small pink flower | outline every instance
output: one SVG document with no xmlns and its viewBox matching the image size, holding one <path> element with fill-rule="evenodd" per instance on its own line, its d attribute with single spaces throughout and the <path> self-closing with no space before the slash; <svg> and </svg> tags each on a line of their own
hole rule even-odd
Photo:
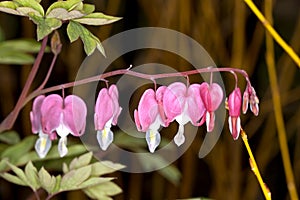
<svg viewBox="0 0 300 200">
<path fill-rule="evenodd" d="M 102 88 L 99 93 L 96 101 L 94 119 L 95 128 L 97 131 L 97 139 L 99 144 L 102 149 L 102 150 L 106 150 L 113 140 L 113 133 L 111 130 L 111 125 L 116 125 L 117 121 L 122 109 L 119 105 L 118 98 L 118 90 L 116 86 L 117 85 L 112 85 L 108 88 L 110 89 L 104 88 Z"/>
<path fill-rule="evenodd" d="M 246 113 L 248 108 L 248 104 L 250 104 L 250 109 L 255 116 L 257 116 L 259 113 L 259 108 L 258 103 L 259 105 L 259 100 L 256 94 L 255 90 L 251 85 L 247 85 L 247 86 L 244 92 L 243 97 L 243 104 L 242 109 L 244 114 Z"/>
<path fill-rule="evenodd" d="M 211 132 L 213 130 L 214 126 L 215 116 L 214 111 L 217 110 L 223 99 L 223 91 L 221 87 L 216 83 L 209 84 L 205 82 L 201 84 L 200 89 L 200 94 L 203 102 L 206 109 L 206 120 L 207 132 Z"/>
<path fill-rule="evenodd" d="M 165 86 L 164 86 L 159 87 L 155 93 L 153 89 L 147 89 L 143 94 L 139 103 L 138 108 L 138 109 L 134 111 L 134 116 L 136 125 L 138 130 L 144 132 L 146 132 L 146 139 L 148 146 L 150 152 L 153 153 L 160 143 L 161 139 L 161 137 L 158 131 L 161 125 L 166 127 L 165 116 L 164 111 L 162 106 L 163 100 L 162 100 L 164 92 L 166 88 Z"/>
<path fill-rule="evenodd" d="M 39 138 L 36 143 L 35 148 L 37 152 L 41 158 L 45 157 L 49 150 L 51 146 L 51 140 L 56 139 L 58 134 L 61 137 L 59 141 L 58 148 L 59 153 L 61 157 L 65 156 L 68 151 L 66 146 L 67 142 L 67 135 L 70 133 L 75 136 L 80 136 L 84 133 L 86 121 L 87 108 L 83 100 L 77 96 L 73 95 L 70 95 L 63 99 L 59 95 L 53 94 L 46 97 L 42 95 L 37 97 L 34 101 L 33 105 L 33 109 L 30 114 L 31 121 L 32 125 L 32 129 L 33 133 L 39 132 Z"/>
<path fill-rule="evenodd" d="M 240 90 L 239 88 L 235 88 L 235 90 L 229 95 L 228 100 L 229 118 L 228 117 L 229 128 L 234 140 L 237 140 L 239 136 L 241 127 L 240 124 L 240 112 L 242 103 L 242 99 Z"/>
<path fill-rule="evenodd" d="M 205 112 L 205 108 L 200 95 L 200 84 L 191 84 L 187 90 L 186 85 L 180 82 L 175 82 L 167 87 L 166 91 L 165 91 L 163 100 L 164 110 L 165 111 L 168 123 L 173 121 L 174 119 L 179 123 L 179 128 L 177 133 L 174 138 L 175 143 L 179 146 L 184 143 L 185 139 L 184 134 L 184 125 L 190 121 L 193 125 L 198 126 L 202 125 L 204 122 L 203 118 L 201 121 L 201 119 Z"/>
</svg>

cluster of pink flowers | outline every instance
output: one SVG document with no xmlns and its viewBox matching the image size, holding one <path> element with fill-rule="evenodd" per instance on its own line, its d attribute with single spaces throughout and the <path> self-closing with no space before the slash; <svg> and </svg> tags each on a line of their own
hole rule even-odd
<svg viewBox="0 0 300 200">
<path fill-rule="evenodd" d="M 138 107 L 134 112 L 135 123 L 139 132 L 146 132 L 146 139 L 150 153 L 153 153 L 160 143 L 161 137 L 158 131 L 161 126 L 166 128 L 172 121 L 176 120 L 179 125 L 178 131 L 174 138 L 174 141 L 178 147 L 183 144 L 185 140 L 184 131 L 184 125 L 190 122 L 195 126 L 200 126 L 206 123 L 207 132 L 211 132 L 214 128 L 215 120 L 215 112 L 221 104 L 224 96 L 222 88 L 216 83 L 207 83 L 186 85 L 180 82 L 176 82 L 166 86 L 161 86 L 155 90 L 151 89 L 147 89 L 143 94 L 139 103 Z M 87 109 L 83 100 L 77 96 L 73 95 L 68 96 L 64 99 L 58 95 L 53 94 L 46 97 L 43 95 L 39 96 L 34 100 L 32 112 L 30 114 L 33 133 L 39 133 L 39 139 L 36 141 L 35 148 L 38 154 L 41 158 L 45 157 L 51 146 L 51 141 L 57 139 L 57 135 L 60 136 L 58 148 L 61 157 L 67 154 L 67 136 L 70 132 L 73 136 L 80 136 L 84 133 L 86 121 Z M 113 140 L 113 133 L 111 130 L 111 126 L 116 124 L 122 109 L 119 105 L 118 99 L 119 95 L 116 85 L 111 85 L 110 87 L 101 89 L 97 98 L 95 106 L 94 121 L 98 142 L 102 150 L 106 150 Z M 257 116 L 259 111 L 258 104 L 259 102 L 253 87 L 248 83 L 242 99 L 240 90 L 237 85 L 226 100 L 226 104 L 229 111 L 229 117 L 228 119 L 230 131 L 234 139 L 238 139 L 241 127 L 240 123 L 240 111 L 247 112 L 249 103 L 252 112 Z"/>
</svg>

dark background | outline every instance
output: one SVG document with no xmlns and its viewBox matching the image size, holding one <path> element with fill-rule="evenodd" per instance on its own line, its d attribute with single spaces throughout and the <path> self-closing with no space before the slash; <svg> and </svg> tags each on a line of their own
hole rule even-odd
<svg viewBox="0 0 300 200">
<path fill-rule="evenodd" d="M 273 199 L 289 199 L 278 141 L 271 94 L 265 58 L 265 30 L 262 25 L 242 0 L 221 1 L 217 0 L 123 0 L 100 0 L 96 1 L 85 1 L 96 4 L 96 10 L 111 15 L 124 17 L 123 19 L 113 24 L 100 27 L 87 27 L 102 40 L 113 35 L 133 28 L 149 26 L 169 28 L 186 34 L 201 44 L 207 51 L 218 66 L 229 66 L 243 69 L 247 71 L 260 99 L 260 115 L 256 117 L 249 113 L 242 117 L 242 124 L 248 135 L 251 146 L 264 179 L 271 191 Z M 190 147 L 181 158 L 174 163 L 182 173 L 180 183 L 175 186 L 157 172 L 138 174 L 134 174 L 118 172 L 113 175 L 118 177 L 116 183 L 123 189 L 123 193 L 115 197 L 115 199 L 169 199 L 199 197 L 208 197 L 216 199 L 264 199 L 257 181 L 250 168 L 246 151 L 241 139 L 233 141 L 226 124 L 222 135 L 212 151 L 203 159 L 198 159 L 198 153 L 203 137 L 204 129 L 200 129 L 196 138 Z M 290 153 L 297 188 L 300 192 L 300 113 L 299 104 L 300 96 L 299 73 L 298 68 L 282 49 L 275 42 L 275 51 L 276 65 L 282 105 Z M 273 7 L 274 26 L 281 36 L 300 54 L 300 0 L 276 0 Z M 50 86 L 74 80 L 76 72 L 86 55 L 83 50 L 83 46 L 80 40 L 70 44 L 63 25 L 60 34 L 63 44 L 63 48 L 47 86 Z M 20 93 L 31 66 L 16 66 L 0 65 L 0 115 L 2 120 L 11 111 Z M 35 38 L 35 25 L 27 18 L 0 13 L 0 26 L 5 39 L 28 38 Z M 186 70 L 181 59 L 169 54 L 153 51 L 146 51 L 141 55 L 145 57 L 143 63 L 157 62 L 166 64 L 178 70 Z M 29 189 L 12 185 L 1 179 L 0 199 L 25 199 L 30 193 Z M 23 137 L 31 134 L 29 115 L 32 106 L 28 104 L 21 112 L 14 127 Z M 124 68 L 141 60 L 140 52 L 134 52 L 118 59 L 114 64 L 115 68 Z M 44 57 L 41 68 L 35 81 L 33 87 L 37 87 L 42 81 L 53 56 L 49 54 Z M 58 195 L 55 199 L 88 199 L 79 191 Z M 226 87 L 232 88 L 234 83 L 232 78 L 224 74 L 223 78 Z M 265 1 L 254 1 L 261 11 Z M 48 7 L 51 2 L 47 0 L 42 0 L 43 7 Z"/>
</svg>

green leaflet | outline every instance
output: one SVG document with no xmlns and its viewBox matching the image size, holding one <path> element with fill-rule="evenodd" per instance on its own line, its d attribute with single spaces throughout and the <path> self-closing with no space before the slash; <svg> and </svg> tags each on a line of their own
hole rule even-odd
<svg viewBox="0 0 300 200">
<path fill-rule="evenodd" d="M 89 30 L 84 27 L 79 23 L 78 22 L 70 21 L 67 28 L 67 33 L 70 40 L 72 42 L 76 40 L 80 37 L 84 44 L 84 49 L 87 55 L 91 55 L 94 51 L 97 48 L 105 57 L 105 52 L 103 47 L 100 42 L 98 38 L 92 34 Z"/>
<path fill-rule="evenodd" d="M 76 6 L 82 2 L 82 0 L 71 0 L 67 1 L 58 1 L 50 5 L 50 6 L 47 10 L 46 15 L 48 16 L 51 12 L 53 10 L 57 8 L 62 8 L 68 10 L 66 11 L 70 11 L 76 8 Z"/>
<path fill-rule="evenodd" d="M 92 13 L 83 17 L 76 19 L 73 20 L 75 21 L 84 24 L 90 25 L 94 25 L 96 26 L 108 24 L 112 23 L 121 19 L 123 18 L 111 16 L 103 14 L 103 13 L 98 12 L 96 13 Z"/>
<path fill-rule="evenodd" d="M 40 182 L 38 176 L 37 170 L 33 165 L 31 161 L 30 162 L 29 161 L 25 167 L 25 174 L 27 178 L 29 186 L 35 191 L 39 188 L 40 188 Z"/>
<path fill-rule="evenodd" d="M 18 6 L 17 11 L 20 8 L 26 8 L 26 10 L 31 10 L 31 12 L 33 12 L 39 16 L 44 16 L 44 10 L 40 3 L 34 0 L 14 0 L 15 3 L 19 5 Z M 26 13 L 25 11 L 24 15 L 27 15 L 28 13 L 28 12 Z M 23 14 L 22 11 L 21 13 Z M 32 9 L 29 9 L 30 8 Z"/>
<path fill-rule="evenodd" d="M 53 18 L 46 18 L 40 17 L 31 13 L 29 13 L 30 18 L 32 19 L 35 24 L 37 24 L 37 39 L 38 41 L 42 39 L 46 36 L 50 34 L 53 31 L 59 28 L 62 24 L 61 20 Z"/>
<path fill-rule="evenodd" d="M 17 132 L 15 131 L 9 131 L 5 132 L 1 134 L 0 135 L 0 141 L 11 145 L 16 144 L 19 142 L 20 142 L 20 138 Z M 1 57 L 0 60 L 1 62 Z"/>
</svg>

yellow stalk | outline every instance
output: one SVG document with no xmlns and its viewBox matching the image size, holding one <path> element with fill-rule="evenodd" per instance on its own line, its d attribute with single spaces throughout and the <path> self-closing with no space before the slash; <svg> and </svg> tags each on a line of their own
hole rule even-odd
<svg viewBox="0 0 300 200">
<path fill-rule="evenodd" d="M 300 69 L 300 59 L 293 49 L 285 42 L 272 26 L 269 22 L 258 9 L 252 1 L 253 0 L 244 0 L 245 2 L 249 7 L 262 23 L 267 30 L 281 47 L 283 48 L 294 61 L 298 66 Z"/>
<path fill-rule="evenodd" d="M 272 93 L 272 97 L 276 123 L 277 126 L 279 143 L 282 157 L 284 169 L 286 177 L 287 186 L 290 196 L 292 200 L 298 200 L 298 195 L 296 189 L 293 172 L 291 164 L 290 158 L 287 141 L 286 134 L 285 126 L 282 112 L 281 103 L 280 93 L 278 85 L 277 75 L 275 65 L 274 46 L 272 38 L 269 34 L 266 34 L 266 60 L 268 71 L 270 81 L 270 85 Z M 266 17 L 270 20 L 270 26 L 272 26 L 272 0 L 267 0 L 265 4 L 265 13 Z"/>
<path fill-rule="evenodd" d="M 257 178 L 258 181 L 265 197 L 267 200 L 271 200 L 271 193 L 267 186 L 266 185 L 263 181 L 263 180 L 261 176 L 258 168 L 254 157 L 249 144 L 248 141 L 246 133 L 242 128 L 241 130 L 241 136 L 244 143 L 246 147 L 248 154 L 250 158 L 249 159 L 250 165 L 253 172 Z"/>
</svg>

